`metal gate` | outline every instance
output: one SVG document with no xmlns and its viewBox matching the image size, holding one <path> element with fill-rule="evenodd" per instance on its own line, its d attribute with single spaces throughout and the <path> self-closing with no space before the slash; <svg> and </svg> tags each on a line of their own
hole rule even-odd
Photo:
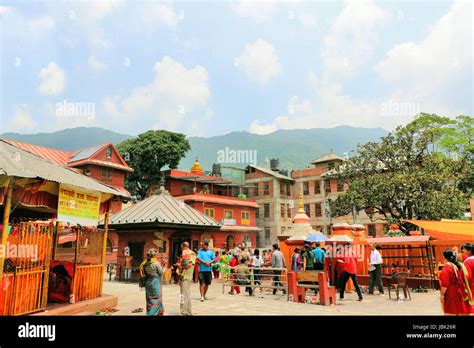
<svg viewBox="0 0 474 348">
<path fill-rule="evenodd" d="M 0 290 L 0 315 L 22 315 L 43 310 L 46 308 L 48 293 L 49 269 L 52 248 L 53 232 L 54 227 L 51 223 L 37 222 L 24 222 L 11 225 L 6 247 L 4 251 L 4 270 Z"/>
</svg>

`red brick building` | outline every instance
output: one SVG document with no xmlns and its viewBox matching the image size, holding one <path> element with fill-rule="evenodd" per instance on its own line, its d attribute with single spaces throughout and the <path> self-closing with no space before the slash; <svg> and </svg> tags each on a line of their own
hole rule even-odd
<svg viewBox="0 0 474 348">
<path fill-rule="evenodd" d="M 221 230 L 213 232 L 208 239 L 212 240 L 214 247 L 222 249 L 227 248 L 231 249 L 243 242 L 250 247 L 256 247 L 256 234 L 263 230 L 257 227 L 256 222 L 256 212 L 259 206 L 255 201 L 242 198 L 229 197 L 207 194 L 198 193 L 190 195 L 176 197 L 219 223 L 222 225 Z"/>
</svg>

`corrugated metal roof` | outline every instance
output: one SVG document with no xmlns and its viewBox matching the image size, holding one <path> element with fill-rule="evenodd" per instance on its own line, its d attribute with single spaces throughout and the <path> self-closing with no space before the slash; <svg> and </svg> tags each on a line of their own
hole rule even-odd
<svg viewBox="0 0 474 348">
<path fill-rule="evenodd" d="M 1 140 L 14 146 L 34 154 L 52 162 L 66 166 L 69 160 L 70 154 L 69 152 L 56 149 L 49 148 L 41 146 L 30 144 L 20 142 L 6 139 L 1 139 Z"/>
<path fill-rule="evenodd" d="M 290 177 L 286 176 L 279 173 L 271 170 L 271 169 L 264 168 L 251 165 L 249 166 L 265 173 L 273 176 L 278 178 L 288 180 L 293 181 L 295 180 Z"/>
<path fill-rule="evenodd" d="M 92 156 L 93 155 L 103 147 L 104 147 L 104 144 L 100 145 L 98 145 L 83 149 L 78 150 L 72 154 L 72 155 L 68 162 L 69 163 L 75 162 L 86 159 Z"/>
<path fill-rule="evenodd" d="M 147 223 L 170 224 L 197 226 L 210 226 L 219 227 L 220 225 L 216 221 L 172 196 L 165 189 L 160 189 L 161 193 L 149 197 L 132 206 L 125 209 L 113 215 L 109 219 L 109 226 L 118 225 Z"/>
<path fill-rule="evenodd" d="M 322 163 L 335 160 L 343 161 L 344 159 L 341 157 L 331 152 L 332 153 L 330 153 L 319 158 L 309 163 L 312 164 Z"/>
<path fill-rule="evenodd" d="M 214 195 L 210 194 L 202 194 L 196 193 L 196 194 L 181 196 L 177 197 L 177 199 L 185 201 L 192 201 L 210 203 L 220 204 L 227 205 L 241 206 L 259 208 L 260 206 L 253 200 L 231 197 Z"/>
<path fill-rule="evenodd" d="M 52 162 L 22 149 L 12 145 L 4 140 L 0 140 L 0 172 L 9 176 L 14 176 L 24 178 L 41 178 L 50 181 L 71 185 L 77 187 L 125 197 L 130 197 L 123 193 L 112 188 L 93 179 L 78 173 L 71 169 Z"/>
</svg>

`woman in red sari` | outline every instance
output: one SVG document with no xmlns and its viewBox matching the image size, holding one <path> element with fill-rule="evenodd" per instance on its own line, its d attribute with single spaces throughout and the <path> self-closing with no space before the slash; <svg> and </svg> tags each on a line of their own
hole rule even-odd
<svg viewBox="0 0 474 348">
<path fill-rule="evenodd" d="M 471 310 L 471 314 L 474 314 L 474 244 L 470 243 L 467 243 L 463 245 L 462 250 L 462 256 L 464 261 L 464 265 L 465 265 L 468 271 L 470 279 L 469 280 L 469 290 Z"/>
<path fill-rule="evenodd" d="M 440 283 L 440 300 L 443 312 L 446 315 L 469 315 L 471 311 L 470 305 L 468 301 L 468 272 L 465 266 L 457 260 L 457 255 L 452 249 L 446 249 L 443 253 L 446 262 L 442 269 L 439 279 Z"/>
</svg>

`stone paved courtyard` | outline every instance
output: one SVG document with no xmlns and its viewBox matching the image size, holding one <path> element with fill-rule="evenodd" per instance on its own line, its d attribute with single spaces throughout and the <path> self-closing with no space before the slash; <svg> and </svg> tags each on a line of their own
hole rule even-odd
<svg viewBox="0 0 474 348">
<path fill-rule="evenodd" d="M 280 292 L 275 296 L 269 292 L 257 293 L 255 297 L 249 297 L 247 293 L 243 292 L 239 295 L 228 295 L 229 288 L 222 294 L 222 282 L 214 279 L 208 293 L 208 300 L 200 303 L 199 289 L 197 284 L 193 284 L 191 290 L 194 315 L 442 315 L 439 303 L 439 291 L 431 291 L 424 293 L 411 293 L 412 301 L 399 302 L 393 299 L 389 300 L 387 291 L 385 296 L 373 295 L 367 295 L 362 302 L 358 302 L 356 293 L 347 293 L 343 301 L 338 301 L 336 306 L 327 307 L 313 304 L 290 303 Z M 112 315 L 145 315 L 145 291 L 140 289 L 137 283 L 123 283 L 104 281 L 104 293 L 118 296 L 118 311 Z M 163 295 L 166 315 L 179 315 L 179 285 L 163 285 Z M 143 312 L 131 313 L 138 308 L 142 308 Z"/>
</svg>

